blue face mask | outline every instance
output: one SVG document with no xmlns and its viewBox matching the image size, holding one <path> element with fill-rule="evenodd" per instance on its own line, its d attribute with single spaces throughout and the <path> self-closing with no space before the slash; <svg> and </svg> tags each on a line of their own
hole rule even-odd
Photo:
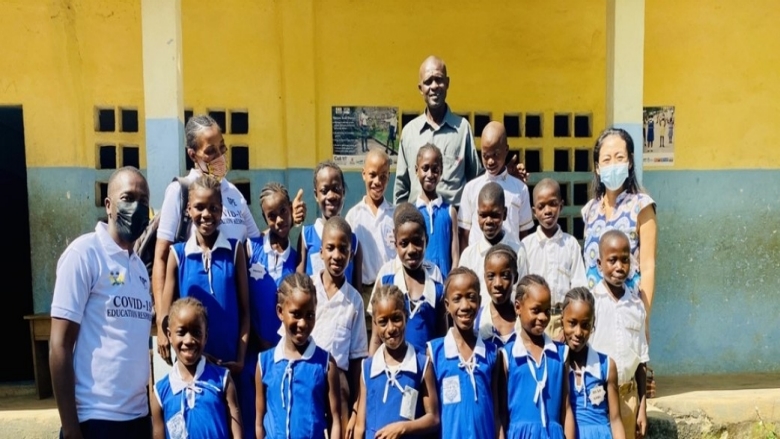
<svg viewBox="0 0 780 439">
<path fill-rule="evenodd" d="M 621 163 L 600 167 L 600 175 L 599 173 L 600 181 L 603 183 L 607 190 L 614 191 L 621 189 L 629 174 L 629 164 L 627 163 Z"/>
</svg>

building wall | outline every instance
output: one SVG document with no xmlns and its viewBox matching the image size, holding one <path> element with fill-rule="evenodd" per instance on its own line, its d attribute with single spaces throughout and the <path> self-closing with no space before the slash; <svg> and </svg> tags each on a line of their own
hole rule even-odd
<svg viewBox="0 0 780 439">
<path fill-rule="evenodd" d="M 705 7 L 666 0 L 646 0 L 645 71 L 644 103 L 648 106 L 675 105 L 675 166 L 670 169 L 645 169 L 645 187 L 658 203 L 659 240 L 657 266 L 657 290 L 653 315 L 651 357 L 658 373 L 683 373 L 779 371 L 780 348 L 775 341 L 780 335 L 780 326 L 773 324 L 780 305 L 776 289 L 780 282 L 780 241 L 777 214 L 780 209 L 780 147 L 780 125 L 776 124 L 780 114 L 780 74 L 775 67 L 780 63 L 780 12 L 771 1 L 741 3 L 718 1 Z"/>
</svg>

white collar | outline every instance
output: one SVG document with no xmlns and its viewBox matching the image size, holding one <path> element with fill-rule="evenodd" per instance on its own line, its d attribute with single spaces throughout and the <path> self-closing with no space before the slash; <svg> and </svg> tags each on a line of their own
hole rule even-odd
<svg viewBox="0 0 780 439">
<path fill-rule="evenodd" d="M 549 241 L 558 241 L 563 237 L 563 233 L 560 226 L 556 225 L 556 231 L 553 236 L 548 238 L 544 232 L 541 225 L 538 225 L 536 231 L 536 235 L 539 242 L 542 243 Z"/>
<path fill-rule="evenodd" d="M 282 253 L 278 253 L 271 245 L 269 236 L 270 232 L 267 232 L 262 235 L 263 237 L 263 249 L 266 254 L 273 254 L 278 255 L 281 261 L 285 262 L 290 255 L 291 247 L 288 237 L 288 244 L 286 249 Z"/>
<path fill-rule="evenodd" d="M 516 337 L 514 345 L 512 349 L 512 355 L 517 358 L 523 357 L 529 355 L 520 335 Z M 543 349 L 545 351 L 557 352 L 556 346 L 552 339 L 544 332 L 543 337 L 545 343 Z"/>
<path fill-rule="evenodd" d="M 315 220 L 314 227 L 315 231 L 320 238 L 321 238 L 323 233 L 325 221 L 324 219 L 320 217 Z"/>
<path fill-rule="evenodd" d="M 377 350 L 373 356 L 370 372 L 370 377 L 372 378 L 384 373 L 387 368 L 386 360 L 384 356 L 385 346 L 383 343 Z M 417 373 L 416 353 L 414 348 L 411 344 L 407 343 L 407 349 L 404 357 L 400 365 L 399 370 L 415 374 Z"/>
<path fill-rule="evenodd" d="M 199 254 L 203 253 L 202 249 L 197 243 L 196 233 L 192 233 L 191 237 L 186 241 L 184 252 L 186 257 L 192 254 Z M 212 248 L 210 249 L 213 251 L 219 248 L 223 248 L 231 251 L 231 247 L 230 243 L 224 234 L 220 233 L 218 229 L 217 231 L 218 235 Z"/>
<path fill-rule="evenodd" d="M 95 228 L 95 232 L 100 244 L 109 256 L 121 253 L 128 254 L 127 250 L 122 249 L 111 236 L 108 232 L 108 225 L 102 222 L 98 222 Z M 131 251 L 130 256 L 132 257 L 135 253 Z"/>
<path fill-rule="evenodd" d="M 173 394 L 177 394 L 187 387 L 190 383 L 183 381 L 179 371 L 178 362 L 175 362 L 169 374 L 169 382 Z M 205 357 L 201 357 L 196 367 L 196 371 L 191 382 L 197 381 L 204 371 L 206 361 Z"/>
<path fill-rule="evenodd" d="M 377 217 L 383 212 L 387 210 L 391 207 L 387 201 L 383 196 L 383 201 L 377 208 Z M 373 214 L 371 211 L 371 206 L 365 201 L 368 195 L 364 195 L 366 196 L 362 197 L 358 205 L 362 205 L 366 209 Z"/>
<path fill-rule="evenodd" d="M 478 245 L 477 249 L 479 253 L 483 258 L 493 245 L 487 239 L 483 234 L 479 241 L 477 245 Z M 514 250 L 516 250 L 514 246 L 508 244 L 509 238 L 509 233 L 504 229 L 502 229 L 503 236 L 501 240 L 500 240 L 498 244 L 506 244 L 510 246 Z"/>
<path fill-rule="evenodd" d="M 418 196 L 417 200 L 415 202 L 415 206 L 419 208 L 420 207 L 438 207 L 442 205 L 443 201 L 442 202 L 442 197 L 440 196 L 433 200 L 428 203 L 427 203 L 423 200 L 421 196 Z"/>
<path fill-rule="evenodd" d="M 434 308 L 436 307 L 436 292 L 435 285 L 429 274 L 427 269 L 423 266 L 422 268 L 425 275 L 425 280 L 423 294 L 423 299 Z M 405 282 L 404 273 L 404 268 L 402 264 L 400 264 L 400 268 L 395 271 L 394 280 L 394 285 L 398 287 L 404 294 L 408 296 L 408 289 Z"/>
<path fill-rule="evenodd" d="M 285 340 L 286 336 L 283 336 L 274 349 L 274 362 L 277 363 L 283 360 L 289 360 L 286 356 L 284 350 Z M 291 360 L 294 361 L 302 361 L 309 360 L 313 355 L 316 349 L 316 345 L 311 335 L 308 339 L 308 346 L 302 354 L 300 360 Z"/>
<path fill-rule="evenodd" d="M 347 292 L 350 284 L 346 279 L 342 285 L 332 297 L 328 298 L 328 294 L 323 282 L 322 277 L 324 274 L 325 270 L 323 270 L 310 276 L 312 279 L 315 287 L 318 304 L 320 302 L 340 303 L 334 300 L 347 301 Z"/>
<path fill-rule="evenodd" d="M 492 175 L 487 172 L 485 172 L 486 180 L 489 182 L 505 181 L 507 178 L 509 174 L 508 173 L 508 169 L 505 165 L 503 172 L 495 176 Z"/>
<path fill-rule="evenodd" d="M 596 379 L 601 380 L 602 378 L 598 352 L 596 352 L 588 343 L 588 351 L 586 359 L 586 364 L 583 373 L 588 373 Z"/>
<path fill-rule="evenodd" d="M 453 334 L 454 329 L 451 327 L 447 334 L 444 338 L 444 347 L 445 357 L 449 359 L 454 358 L 458 358 L 460 355 Z M 486 350 L 484 342 L 481 337 L 477 336 L 473 354 L 481 357 L 486 359 Z"/>
</svg>

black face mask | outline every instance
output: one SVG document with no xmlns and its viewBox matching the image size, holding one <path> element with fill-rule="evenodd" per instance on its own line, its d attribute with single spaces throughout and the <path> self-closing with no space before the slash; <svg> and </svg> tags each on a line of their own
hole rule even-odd
<svg viewBox="0 0 780 439">
<path fill-rule="evenodd" d="M 143 232 L 146 228 L 149 222 L 149 206 L 138 202 L 128 202 L 118 201 L 116 204 L 116 220 L 115 224 L 118 235 L 123 241 L 131 243 L 135 241 Z"/>
</svg>

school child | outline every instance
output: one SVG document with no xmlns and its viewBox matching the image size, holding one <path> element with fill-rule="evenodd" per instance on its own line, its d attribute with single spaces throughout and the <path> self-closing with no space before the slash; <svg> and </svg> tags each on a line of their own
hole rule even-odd
<svg viewBox="0 0 780 439">
<path fill-rule="evenodd" d="M 624 233 L 617 230 L 610 230 L 603 234 L 599 242 L 599 256 L 597 264 L 604 278 L 592 290 L 595 301 L 595 316 L 598 323 L 593 332 L 591 343 L 592 348 L 607 355 L 615 361 L 617 372 L 617 379 L 621 416 L 626 438 L 632 439 L 637 436 L 644 436 L 647 428 L 646 401 L 646 364 L 649 360 L 648 347 L 645 329 L 646 313 L 644 304 L 637 290 L 627 288 L 625 283 L 631 268 L 630 243 L 628 238 Z"/>
<path fill-rule="evenodd" d="M 477 336 L 474 328 L 475 320 L 480 304 L 479 279 L 473 271 L 464 267 L 458 267 L 452 271 L 446 282 L 444 303 L 453 324 L 446 336 L 429 342 L 428 351 L 432 364 L 440 397 L 441 415 L 441 438 L 496 439 L 497 432 L 504 433 L 499 411 L 499 389 L 504 388 L 502 384 L 502 356 L 496 345 Z"/>
<path fill-rule="evenodd" d="M 395 285 L 385 285 L 378 288 L 372 298 L 374 314 L 373 321 L 382 344 L 372 356 L 363 360 L 358 403 L 357 418 L 354 439 L 401 436 L 408 438 L 421 437 L 435 430 L 439 422 L 438 398 L 434 376 L 425 353 L 417 351 L 405 339 L 407 312 L 404 294 Z"/>
<path fill-rule="evenodd" d="M 503 347 L 506 343 L 515 339 L 517 319 L 513 303 L 511 299 L 513 289 L 518 279 L 517 266 L 517 260 L 514 250 L 503 244 L 498 244 L 490 248 L 485 256 L 484 269 L 484 280 L 491 300 L 481 305 L 477 314 L 475 324 L 475 330 L 481 339 L 492 342 L 498 347 Z"/>
<path fill-rule="evenodd" d="M 569 351 L 568 361 L 569 371 L 569 400 L 575 423 L 577 437 L 581 439 L 623 439 L 625 434 L 621 420 L 617 381 L 617 369 L 614 360 L 590 347 L 588 341 L 593 330 L 595 318 L 595 303 L 593 295 L 584 286 L 571 289 L 566 295 L 563 304 L 563 331 Z"/>
<path fill-rule="evenodd" d="M 303 274 L 293 273 L 284 278 L 278 290 L 276 311 L 285 333 L 275 348 L 262 352 L 259 357 L 255 378 L 256 394 L 256 414 L 255 431 L 257 439 L 302 439 L 327 437 L 340 439 L 342 431 L 340 421 L 341 409 L 338 368 L 334 359 L 328 352 L 317 346 L 311 335 L 317 319 L 317 291 L 311 279 Z"/>
<path fill-rule="evenodd" d="M 484 259 L 489 249 L 493 246 L 500 243 L 509 246 L 516 254 L 521 244 L 515 234 L 507 233 L 502 227 L 507 214 L 507 210 L 505 202 L 505 192 L 496 182 L 491 182 L 484 185 L 480 191 L 477 203 L 478 224 L 482 234 L 480 240 L 468 246 L 460 256 L 460 266 L 469 268 L 477 274 L 480 280 L 481 288 L 482 302 L 487 303 L 491 301 L 484 278 Z"/>
<path fill-rule="evenodd" d="M 518 254 L 518 258 L 521 277 L 527 274 L 537 274 L 545 278 L 550 286 L 552 297 L 551 317 L 546 333 L 556 340 L 562 340 L 561 321 L 562 302 L 566 293 L 573 288 L 587 286 L 582 250 L 577 240 L 572 236 L 562 231 L 558 224 L 558 219 L 563 203 L 560 186 L 555 180 L 544 178 L 533 189 L 533 208 L 534 214 L 539 223 L 536 231 L 523 239 Z"/>
<path fill-rule="evenodd" d="M 549 313 L 551 301 L 549 287 L 543 278 L 537 275 L 527 275 L 520 280 L 516 289 L 515 308 L 521 324 L 521 330 L 515 340 L 506 344 L 503 352 L 506 363 L 507 403 L 507 439 L 516 439 L 529 437 L 559 439 L 564 437 L 564 424 L 567 428 L 565 437 L 574 438 L 573 422 L 566 423 L 565 419 L 572 416 L 568 398 L 568 381 L 566 361 L 567 349 L 565 344 L 553 341 L 544 331 L 549 321 Z"/>
<path fill-rule="evenodd" d="M 396 208 L 394 218 L 394 231 L 396 247 L 401 264 L 399 269 L 378 279 L 375 289 L 383 285 L 395 285 L 404 293 L 409 317 L 407 324 L 406 339 L 418 352 L 424 352 L 428 341 L 443 335 L 446 330 L 445 312 L 442 301 L 444 289 L 442 284 L 431 276 L 430 271 L 424 267 L 424 257 L 427 241 L 425 223 L 421 213 L 411 203 L 400 203 Z M 381 343 L 376 331 L 372 331 L 369 354 L 373 355 Z M 373 308 L 368 311 L 373 314 Z"/>
<path fill-rule="evenodd" d="M 506 165 L 506 159 L 509 152 L 505 128 L 501 123 L 492 121 L 484 129 L 481 136 L 481 159 L 486 172 L 482 175 L 470 181 L 465 185 L 458 214 L 458 220 L 460 243 L 461 248 L 476 244 L 482 236 L 482 232 L 477 225 L 479 221 L 478 202 L 479 193 L 486 184 L 493 182 L 500 185 L 505 195 L 507 211 L 503 225 L 504 230 L 518 241 L 528 234 L 533 226 L 533 221 L 528 188 L 521 180 L 508 173 Z"/>
<path fill-rule="evenodd" d="M 318 164 L 314 171 L 314 195 L 321 215 L 313 225 L 304 226 L 297 243 L 298 263 L 297 271 L 310 276 L 323 270 L 325 267 L 320 256 L 320 250 L 322 242 L 322 232 L 325 221 L 335 216 L 340 216 L 342 210 L 346 188 L 343 173 L 337 164 L 331 161 L 323 161 Z M 351 255 L 346 272 L 346 277 L 352 286 L 360 289 L 362 280 L 362 253 L 357 236 L 353 233 L 351 237 Z"/>
<path fill-rule="evenodd" d="M 242 418 L 246 426 L 255 426 L 255 377 L 256 363 L 259 353 L 276 345 L 282 337 L 278 331 L 281 324 L 276 312 L 277 292 L 280 283 L 286 276 L 295 272 L 297 255 L 289 241 L 289 232 L 293 223 L 292 206 L 287 189 L 282 184 L 271 182 L 262 187 L 259 199 L 264 218 L 269 227 L 258 238 L 250 238 L 246 243 L 251 331 L 245 365 L 240 378 Z M 254 428 L 244 428 L 246 438 L 254 437 Z"/>
<path fill-rule="evenodd" d="M 365 162 L 362 172 L 362 177 L 365 184 L 366 194 L 356 205 L 349 210 L 345 218 L 350 225 L 360 244 L 362 257 L 362 277 L 360 285 L 354 285 L 363 295 L 364 302 L 368 303 L 378 272 L 382 265 L 395 258 L 396 254 L 393 233 L 393 216 L 394 208 L 385 198 L 384 194 L 389 178 L 390 158 L 385 152 L 379 149 L 372 149 L 366 155 Z"/>
<path fill-rule="evenodd" d="M 352 253 L 350 236 L 354 236 L 348 223 L 342 217 L 334 216 L 326 221 L 323 228 L 320 255 L 325 268 L 311 276 L 316 289 L 317 299 L 316 311 L 318 324 L 311 334 L 317 345 L 330 353 L 339 369 L 341 392 L 341 412 L 342 430 L 346 430 L 347 422 L 353 414 L 353 404 L 357 397 L 359 385 L 361 360 L 368 355 L 367 336 L 364 306 L 361 295 L 347 280 L 345 272 Z"/>
<path fill-rule="evenodd" d="M 246 260 L 244 247 L 235 240 L 226 238 L 218 229 L 222 212 L 222 202 L 219 181 L 209 176 L 201 176 L 192 183 L 189 190 L 188 212 L 191 218 L 195 231 L 187 241 L 172 245 L 168 260 L 166 278 L 161 307 L 162 315 L 166 316 L 174 297 L 193 297 L 202 302 L 209 314 L 208 330 L 209 336 L 204 347 L 204 354 L 218 364 L 227 368 L 237 378 L 243 368 L 249 335 L 249 311 Z"/>
<path fill-rule="evenodd" d="M 230 438 L 241 438 L 242 428 L 235 386 L 228 370 L 207 361 L 203 354 L 203 349 L 208 338 L 207 311 L 201 302 L 194 298 L 188 296 L 173 303 L 169 311 L 168 326 L 166 332 L 176 356 L 176 360 L 171 371 L 156 383 L 153 390 L 155 398 L 150 400 L 153 423 L 153 431 L 155 439 L 187 437 L 191 439 Z"/>
<path fill-rule="evenodd" d="M 458 266 L 460 254 L 460 249 L 458 240 L 457 215 L 455 208 L 447 203 L 437 194 L 436 189 L 442 175 L 443 163 L 442 153 L 435 145 L 428 143 L 419 148 L 415 169 L 422 190 L 415 203 L 418 210 L 422 213 L 428 234 L 428 241 L 425 253 L 425 258 L 435 264 L 441 272 L 443 278 L 446 278 L 451 268 Z"/>
</svg>

